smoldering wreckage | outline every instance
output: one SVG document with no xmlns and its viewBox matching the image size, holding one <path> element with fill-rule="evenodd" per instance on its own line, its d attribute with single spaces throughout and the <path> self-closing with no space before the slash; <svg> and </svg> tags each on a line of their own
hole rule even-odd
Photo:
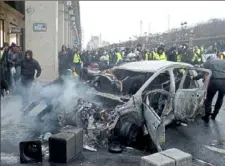
<svg viewBox="0 0 225 166">
<path fill-rule="evenodd" d="M 57 133 L 61 130 L 72 126 L 82 128 L 84 132 L 84 149 L 95 151 L 99 148 L 108 148 L 109 152 L 121 153 L 125 147 L 131 147 L 142 150 L 154 152 L 162 150 L 163 143 L 165 142 L 165 126 L 175 122 L 186 123 L 194 119 L 197 115 L 202 114 L 201 107 L 202 107 L 208 83 L 211 73 L 209 70 L 198 68 L 188 64 L 162 61 L 148 62 L 143 62 L 134 62 L 126 64 L 95 74 L 94 79 L 84 82 L 78 81 L 74 76 L 62 78 L 51 83 L 42 88 L 39 98 L 29 105 L 24 113 L 26 117 L 31 115 L 36 112 L 35 121 L 37 125 L 36 129 L 41 135 L 39 138 L 43 141 L 47 141 L 51 134 Z M 206 73 L 207 78 L 197 81 L 191 80 L 191 76 L 196 76 L 200 72 Z"/>
</svg>

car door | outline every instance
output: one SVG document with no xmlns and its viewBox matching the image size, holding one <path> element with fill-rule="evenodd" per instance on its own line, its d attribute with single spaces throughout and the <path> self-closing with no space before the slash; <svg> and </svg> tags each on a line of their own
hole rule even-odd
<svg viewBox="0 0 225 166">
<path fill-rule="evenodd" d="M 143 111 L 143 115 L 145 120 L 145 124 L 152 141 L 154 145 L 158 151 L 162 151 L 161 146 L 161 144 L 165 142 L 165 127 L 159 116 L 157 115 L 153 109 L 146 104 L 143 103 L 143 107 L 144 107 Z"/>
<path fill-rule="evenodd" d="M 193 119 L 199 114 L 205 98 L 209 81 L 211 77 L 211 71 L 207 69 L 200 68 L 196 68 L 192 67 L 193 68 L 188 68 L 185 72 L 183 76 L 178 89 L 175 94 L 174 101 L 174 109 L 175 119 L 178 120 L 182 121 L 186 121 L 190 119 Z M 194 81 L 196 86 L 190 86 L 190 88 L 184 86 L 186 83 L 187 78 L 192 77 L 197 75 L 197 73 L 195 72 L 202 73 L 203 76 L 204 74 L 204 78 L 200 80 L 196 81 Z M 201 81 L 203 81 L 203 84 L 201 84 Z"/>
<path fill-rule="evenodd" d="M 167 72 L 169 71 L 164 71 L 164 72 L 154 75 L 151 82 L 145 88 L 145 92 L 147 92 L 143 94 L 142 102 L 143 106 L 143 114 L 145 125 L 153 143 L 158 152 L 162 150 L 161 147 L 162 144 L 165 143 L 165 125 L 164 120 L 154 109 L 151 105 L 149 99 L 152 97 L 149 97 L 153 94 L 159 94 L 163 95 L 168 96 L 168 97 L 170 101 L 171 95 L 170 90 L 170 86 L 168 89 L 166 85 L 170 85 L 170 84 L 171 80 L 171 73 Z M 161 76 L 165 74 L 166 73 L 169 75 L 168 80 L 162 80 L 162 78 Z M 166 104 L 164 107 L 162 112 L 164 112 L 165 109 L 167 109 L 169 104 Z M 157 87 L 156 87 L 152 85 L 157 84 Z M 162 82 L 157 82 L 160 81 Z"/>
</svg>

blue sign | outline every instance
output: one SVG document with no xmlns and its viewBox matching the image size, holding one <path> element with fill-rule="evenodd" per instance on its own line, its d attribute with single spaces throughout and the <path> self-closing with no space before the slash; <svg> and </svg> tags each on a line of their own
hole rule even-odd
<svg viewBox="0 0 225 166">
<path fill-rule="evenodd" d="M 74 45 L 78 45 L 79 41 L 78 43 L 78 40 L 74 40 Z"/>
</svg>

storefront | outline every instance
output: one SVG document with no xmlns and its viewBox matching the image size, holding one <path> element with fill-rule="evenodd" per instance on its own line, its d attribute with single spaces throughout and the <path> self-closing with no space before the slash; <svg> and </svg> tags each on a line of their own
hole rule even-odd
<svg viewBox="0 0 225 166">
<path fill-rule="evenodd" d="M 23 43 L 25 36 L 26 35 L 21 32 L 23 32 L 22 30 L 24 27 L 25 26 L 24 15 L 19 12 L 7 4 L 3 2 L 0 2 L 0 46 L 2 46 L 4 42 L 6 42 L 10 44 L 13 43 L 17 44 L 17 45 L 21 46 L 25 45 Z"/>
<path fill-rule="evenodd" d="M 21 32 L 22 34 L 21 28 L 11 23 L 9 25 L 9 41 L 10 45 L 12 43 L 18 44 L 16 45 L 21 45 L 20 40 L 20 39 L 22 36 Z"/>
</svg>

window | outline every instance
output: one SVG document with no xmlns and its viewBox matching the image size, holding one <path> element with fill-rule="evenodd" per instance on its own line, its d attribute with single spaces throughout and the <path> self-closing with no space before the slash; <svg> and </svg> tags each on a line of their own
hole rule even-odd
<svg viewBox="0 0 225 166">
<path fill-rule="evenodd" d="M 185 68 L 175 68 L 173 71 L 175 79 L 175 85 L 176 90 L 178 89 L 181 83 L 182 79 L 184 79 L 183 86 L 180 88 L 185 89 L 190 89 L 197 88 L 199 87 L 197 81 L 193 80 L 192 77 L 197 75 L 196 71 L 194 70 L 188 70 Z"/>
<path fill-rule="evenodd" d="M 150 107 L 154 109 L 154 111 L 159 115 L 157 116 L 161 116 L 162 113 L 165 106 L 168 101 L 168 95 L 165 94 L 158 91 L 152 93 L 150 91 L 158 89 L 162 89 L 168 92 L 170 92 L 170 84 L 171 80 L 170 79 L 170 75 L 168 71 L 166 71 L 164 72 L 159 74 L 150 84 L 145 91 L 147 93 L 143 93 L 143 95 L 144 99 L 148 100 L 148 104 L 146 100 L 146 104 Z M 150 93 L 148 93 L 149 91 Z"/>
<path fill-rule="evenodd" d="M 127 94 L 132 95 L 136 93 L 142 86 L 150 77 L 153 74 L 151 73 L 147 73 L 131 71 L 129 70 L 117 69 L 113 71 L 113 72 L 119 81 L 120 80 L 122 82 L 122 86 L 123 88 L 122 92 L 123 94 Z"/>
<path fill-rule="evenodd" d="M 186 71 L 186 69 L 184 68 L 176 68 L 172 70 L 174 71 L 173 72 L 175 80 L 175 89 L 177 90 L 178 89 L 182 79 Z"/>
<path fill-rule="evenodd" d="M 150 84 L 147 88 L 148 92 L 150 90 L 159 89 L 163 89 L 167 91 L 170 91 L 170 76 L 168 71 L 167 71 L 163 73 L 160 73 Z"/>
</svg>

